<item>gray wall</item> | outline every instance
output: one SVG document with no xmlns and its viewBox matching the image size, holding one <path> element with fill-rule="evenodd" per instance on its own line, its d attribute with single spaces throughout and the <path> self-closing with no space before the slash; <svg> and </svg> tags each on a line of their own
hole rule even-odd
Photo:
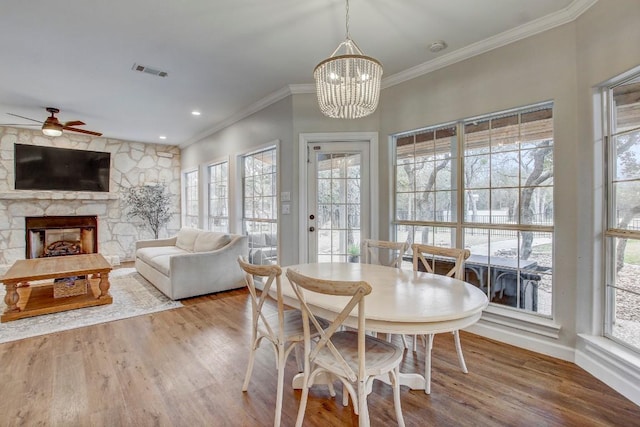
<svg viewBox="0 0 640 427">
<path fill-rule="evenodd" d="M 598 105 L 594 101 L 595 87 L 612 78 L 640 65 L 640 0 L 600 0 L 576 21 L 577 49 L 577 82 L 578 88 L 576 106 L 578 128 L 575 154 L 579 165 L 576 174 L 577 185 L 575 189 L 578 205 L 576 217 L 579 233 L 577 237 L 577 254 L 576 286 L 579 290 L 576 304 L 578 308 L 577 332 L 597 335 L 601 333 L 603 326 L 600 320 L 603 305 L 602 294 L 603 275 L 602 266 L 602 204 L 603 186 L 602 167 L 603 163 L 601 133 L 594 129 L 593 117 L 597 112 Z"/>
<path fill-rule="evenodd" d="M 191 170 L 195 168 L 200 168 L 201 174 L 205 172 L 206 165 L 212 161 L 228 157 L 230 164 L 230 200 L 239 202 L 243 193 L 237 181 L 239 162 L 238 156 L 252 151 L 278 141 L 279 165 L 279 191 L 291 191 L 294 195 L 292 187 L 297 171 L 294 167 L 295 156 L 291 148 L 293 144 L 292 115 L 292 98 L 288 97 L 257 112 L 239 122 L 232 125 L 183 149 L 181 153 L 182 157 L 182 170 Z M 280 216 L 279 231 L 285 244 L 280 244 L 280 256 L 281 262 L 293 263 L 292 250 L 288 243 L 295 226 L 293 220 L 297 224 L 296 216 L 292 214 Z M 242 233 L 241 223 L 242 212 L 240 203 L 230 207 L 230 231 L 234 233 Z"/>
</svg>

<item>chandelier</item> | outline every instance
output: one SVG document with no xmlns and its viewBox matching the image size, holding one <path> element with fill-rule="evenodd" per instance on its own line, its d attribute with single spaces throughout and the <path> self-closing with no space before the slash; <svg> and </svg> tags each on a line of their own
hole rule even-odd
<svg viewBox="0 0 640 427">
<path fill-rule="evenodd" d="M 314 70 L 314 75 L 319 106 L 323 114 L 332 118 L 354 119 L 367 116 L 374 112 L 378 104 L 381 79 L 383 72 L 381 63 L 375 59 L 364 55 L 355 42 L 350 38 L 349 25 L 349 0 L 346 0 L 346 38 L 336 49 L 331 56 L 318 64 Z M 341 48 L 344 53 L 340 54 Z"/>
</svg>

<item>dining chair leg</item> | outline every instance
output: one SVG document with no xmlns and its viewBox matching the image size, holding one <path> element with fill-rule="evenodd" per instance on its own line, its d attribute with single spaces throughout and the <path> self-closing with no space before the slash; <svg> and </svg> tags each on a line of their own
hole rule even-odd
<svg viewBox="0 0 640 427">
<path fill-rule="evenodd" d="M 397 422 L 400 427 L 404 427 L 405 425 L 402 413 L 401 404 L 400 388 L 399 379 L 399 365 L 391 372 L 389 372 L 389 377 L 391 384 L 393 388 L 394 400 L 394 405 L 396 416 Z"/>
<path fill-rule="evenodd" d="M 430 395 L 431 375 L 431 356 L 433 344 L 434 334 L 429 334 L 426 341 L 425 350 L 425 393 Z"/>
<path fill-rule="evenodd" d="M 454 331 L 454 338 L 458 357 L 460 366 L 463 373 L 468 373 L 464 358 L 462 351 L 458 329 L 457 331 Z"/>
<path fill-rule="evenodd" d="M 349 392 L 345 384 L 343 383 L 342 399 L 342 403 L 344 407 L 347 407 L 349 402 Z M 356 414 L 357 412 L 357 407 L 356 409 Z"/>
<path fill-rule="evenodd" d="M 286 361 L 286 355 L 285 349 L 283 344 L 278 344 L 277 365 L 277 388 L 276 405 L 274 423 L 274 427 L 279 427 L 281 422 L 281 416 L 283 400 L 284 378 L 284 373 Z"/>
<path fill-rule="evenodd" d="M 406 338 L 404 334 L 401 334 L 402 341 L 405 349 L 408 349 L 408 344 Z"/>
<path fill-rule="evenodd" d="M 254 364 L 256 348 L 256 346 L 254 343 L 251 350 L 247 368 L 243 385 L 242 390 L 245 393 L 248 389 L 249 384 L 251 377 Z"/>
<path fill-rule="evenodd" d="M 359 420 L 359 427 L 369 427 L 370 425 L 368 409 L 367 402 L 367 389 L 365 381 L 358 381 L 358 388 L 357 392 L 358 396 Z"/>
<path fill-rule="evenodd" d="M 415 352 L 417 351 L 418 335 L 413 335 L 413 351 Z"/>
<path fill-rule="evenodd" d="M 304 419 L 308 397 L 309 389 L 309 385 L 308 372 L 305 371 L 304 376 L 302 388 L 302 392 L 295 427 L 302 427 Z"/>
</svg>

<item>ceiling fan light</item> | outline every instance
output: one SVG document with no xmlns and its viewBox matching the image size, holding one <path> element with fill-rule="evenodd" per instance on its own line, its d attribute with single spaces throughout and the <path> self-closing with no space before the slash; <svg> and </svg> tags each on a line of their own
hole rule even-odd
<svg viewBox="0 0 640 427">
<path fill-rule="evenodd" d="M 48 136 L 53 137 L 61 136 L 63 132 L 62 133 L 62 128 L 63 127 L 58 124 L 51 123 L 47 123 L 45 122 L 42 127 L 42 131 L 44 135 Z"/>
</svg>

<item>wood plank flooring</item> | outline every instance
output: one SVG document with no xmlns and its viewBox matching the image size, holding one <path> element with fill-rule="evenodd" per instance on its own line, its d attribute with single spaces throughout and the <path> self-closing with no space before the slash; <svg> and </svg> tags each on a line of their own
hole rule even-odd
<svg viewBox="0 0 640 427">
<path fill-rule="evenodd" d="M 247 362 L 250 333 L 250 301 L 245 290 L 238 290 L 187 300 L 183 308 L 73 330 L 0 345 L 0 426 L 35 425 L 70 426 L 272 426 L 275 401 L 276 377 L 273 351 L 264 343 L 259 351 L 249 391 L 244 394 L 241 389 Z M 575 365 L 462 332 L 461 337 L 469 374 L 460 373 L 451 334 L 437 335 L 434 343 L 432 395 L 402 387 L 402 404 L 406 426 L 640 426 L 640 408 Z M 308 426 L 358 425 L 351 406 L 342 407 L 340 386 L 334 399 L 323 386 L 311 390 L 305 421 Z M 396 426 L 390 387 L 376 382 L 369 400 L 372 426 Z M 285 386 L 282 426 L 291 426 L 295 423 L 300 393 Z M 423 372 L 424 350 L 407 351 L 402 370 Z M 284 380 L 289 385 L 296 372 L 295 359 L 291 356 Z"/>
</svg>

